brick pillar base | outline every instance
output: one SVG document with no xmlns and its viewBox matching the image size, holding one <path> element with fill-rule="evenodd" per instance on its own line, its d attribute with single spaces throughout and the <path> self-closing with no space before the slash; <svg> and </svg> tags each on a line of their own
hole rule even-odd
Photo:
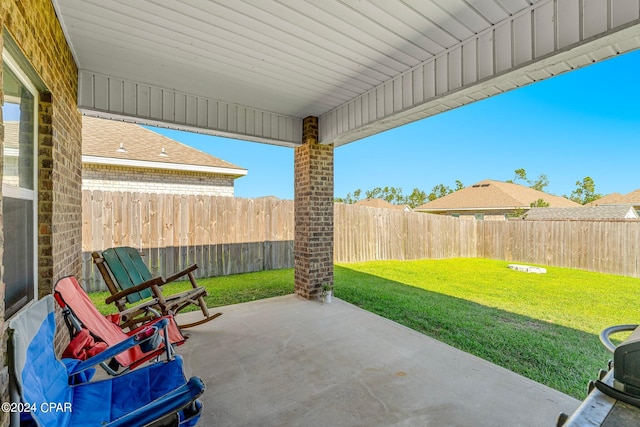
<svg viewBox="0 0 640 427">
<path fill-rule="evenodd" d="M 294 161 L 295 185 L 295 235 L 294 248 L 295 292 L 306 298 L 316 298 L 321 294 L 323 284 L 333 285 L 333 259 L 334 213 L 333 205 L 334 191 L 334 145 L 322 145 L 318 143 L 318 117 L 306 117 L 303 122 L 303 144 L 295 149 Z"/>
</svg>

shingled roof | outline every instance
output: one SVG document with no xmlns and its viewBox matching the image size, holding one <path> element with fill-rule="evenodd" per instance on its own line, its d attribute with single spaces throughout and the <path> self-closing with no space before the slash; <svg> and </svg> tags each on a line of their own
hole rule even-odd
<svg viewBox="0 0 640 427">
<path fill-rule="evenodd" d="M 640 206 L 640 188 L 627 194 L 613 193 L 609 194 L 587 204 L 587 206 L 601 206 L 606 205 L 625 204 L 629 204 L 635 206 Z"/>
<path fill-rule="evenodd" d="M 528 209 L 532 202 L 542 199 L 552 207 L 568 207 L 581 205 L 566 198 L 552 195 L 517 184 L 491 180 L 485 180 L 429 202 L 414 209 L 417 211 L 436 212 L 440 211 L 461 210 L 477 211 L 482 210 L 509 210 L 521 208 Z"/>
<path fill-rule="evenodd" d="M 638 219 L 639 217 L 632 205 L 627 204 L 625 205 L 590 206 L 568 207 L 555 207 L 557 208 L 546 207 L 532 208 L 523 215 L 523 219 L 530 220 L 563 220 L 567 219 L 582 220 L 590 220 L 597 219 L 602 220 L 625 219 Z"/>
<path fill-rule="evenodd" d="M 355 205 L 372 207 L 379 208 L 383 208 L 401 210 L 409 211 L 412 209 L 406 205 L 395 205 L 382 199 L 376 198 L 366 198 L 368 199 L 363 199 L 356 202 Z"/>
<path fill-rule="evenodd" d="M 136 124 L 118 121 L 83 116 L 82 145 L 83 163 L 89 163 L 132 166 L 160 169 L 186 170 L 239 176 L 247 175 L 247 170 L 152 131 Z"/>
<path fill-rule="evenodd" d="M 622 204 L 622 202 L 624 195 L 619 193 L 613 193 L 609 194 L 587 204 L 584 206 L 594 206 L 605 205 Z"/>
</svg>

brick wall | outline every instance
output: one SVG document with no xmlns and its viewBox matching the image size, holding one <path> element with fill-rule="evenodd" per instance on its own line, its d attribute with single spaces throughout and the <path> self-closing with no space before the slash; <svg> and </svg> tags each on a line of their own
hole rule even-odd
<svg viewBox="0 0 640 427">
<path fill-rule="evenodd" d="M 0 399 L 3 403 L 8 401 L 8 389 L 9 379 L 7 345 L 8 335 L 5 322 L 5 306 L 4 302 L 5 292 L 5 283 L 1 280 L 3 276 L 2 263 L 0 263 L 0 346 Z M 4 121 L 2 115 L 2 111 L 0 108 L 0 147 L 3 147 L 4 137 Z M 3 229 L 0 225 L 0 258 L 0 261 L 3 257 L 4 239 L 4 234 Z M 2 412 L 0 415 L 0 425 L 5 426 L 9 424 L 9 414 Z M 2 199 L 0 196 L 0 224 L 3 225 L 3 218 Z M 0 149 L 0 165 L 3 165 L 3 156 L 4 150 Z M 4 99 L 2 85 L 0 85 L 0 100 Z M 0 167 L 0 184 L 2 181 L 2 167 Z M 0 66 L 0 81 L 2 81 L 2 69 Z M 3 41 L 0 37 L 0 49 L 3 45 Z M 0 185 L 0 193 L 3 191 Z"/>
<path fill-rule="evenodd" d="M 295 188 L 295 236 L 294 247 L 295 289 L 296 293 L 306 298 L 315 298 L 319 296 L 323 284 L 333 285 L 333 271 L 334 205 L 333 201 L 334 191 L 334 152 L 333 145 L 322 145 L 318 143 L 318 119 L 314 117 L 306 117 L 303 123 L 303 145 L 295 148 L 294 160 Z"/>
<path fill-rule="evenodd" d="M 39 259 L 38 274 L 39 296 L 51 293 L 52 284 L 63 275 L 81 274 L 81 117 L 77 109 L 77 70 L 51 2 L 40 0 L 0 0 L 0 24 L 17 46 L 26 65 L 38 81 L 34 82 L 40 92 L 39 112 L 38 169 L 38 251 Z M 0 302 L 0 325 L 3 331 L 0 385 L 0 400 L 8 402 L 7 336 L 4 315 L 4 304 Z M 0 425 L 8 425 L 8 415 L 0 412 Z M 4 301 L 4 284 L 0 281 L 0 301 Z M 0 258 L 4 243 L 0 231 Z M 59 343 L 65 339 L 57 338 Z"/>
<path fill-rule="evenodd" d="M 221 196 L 234 196 L 234 179 L 227 175 L 215 174 L 206 174 L 194 172 L 169 170 L 159 170 L 103 165 L 96 165 L 84 164 L 82 172 L 83 178 L 83 190 L 89 190 L 135 192 L 141 192 L 173 194 Z"/>
</svg>

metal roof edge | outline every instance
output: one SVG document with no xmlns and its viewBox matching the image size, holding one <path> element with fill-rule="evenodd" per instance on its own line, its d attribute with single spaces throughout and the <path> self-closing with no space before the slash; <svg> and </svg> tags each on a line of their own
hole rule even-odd
<svg viewBox="0 0 640 427">
<path fill-rule="evenodd" d="M 205 166 L 174 163 L 157 162 L 137 160 L 133 160 L 94 156 L 88 156 L 82 155 L 82 163 L 115 166 L 122 166 L 137 167 L 151 169 L 161 169 L 176 170 L 194 172 L 213 173 L 226 175 L 243 176 L 247 175 L 248 169 Z"/>
</svg>

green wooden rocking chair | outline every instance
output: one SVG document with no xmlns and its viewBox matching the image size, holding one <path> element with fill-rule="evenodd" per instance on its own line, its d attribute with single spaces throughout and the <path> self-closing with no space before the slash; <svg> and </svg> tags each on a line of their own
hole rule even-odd
<svg viewBox="0 0 640 427">
<path fill-rule="evenodd" d="M 153 311 L 157 311 L 164 315 L 176 315 L 184 308 L 190 305 L 198 305 L 205 318 L 192 323 L 178 325 L 182 328 L 188 328 L 205 323 L 218 317 L 223 313 L 210 314 L 204 298 L 208 294 L 205 288 L 197 285 L 193 272 L 198 268 L 197 263 L 167 278 L 159 277 L 153 277 L 147 266 L 143 261 L 139 251 L 131 247 L 108 248 L 101 252 L 93 252 L 92 257 L 109 290 L 112 295 L 105 300 L 106 304 L 115 303 L 120 313 L 122 327 L 133 327 L 158 315 Z M 163 295 L 161 286 L 167 283 L 171 283 L 184 276 L 188 277 L 193 289 L 167 296 Z M 132 307 L 127 307 L 126 303 L 134 304 L 150 297 L 152 299 Z"/>
</svg>

